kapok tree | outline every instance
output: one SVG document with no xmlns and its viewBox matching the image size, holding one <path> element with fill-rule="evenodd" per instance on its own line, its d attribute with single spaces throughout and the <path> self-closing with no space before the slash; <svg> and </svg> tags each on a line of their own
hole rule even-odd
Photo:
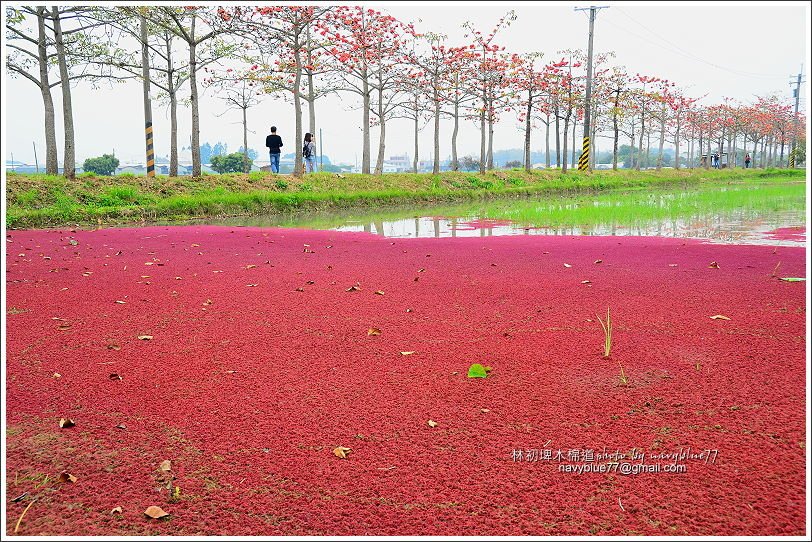
<svg viewBox="0 0 812 542">
<path fill-rule="evenodd" d="M 544 54 L 537 52 L 520 55 L 512 55 L 512 68 L 509 74 L 509 81 L 514 90 L 519 122 L 524 122 L 524 167 L 526 171 L 531 171 L 531 138 L 532 124 L 543 101 L 547 88 L 547 82 L 544 77 L 543 67 L 539 65 Z"/>
<path fill-rule="evenodd" d="M 404 60 L 413 69 L 408 84 L 419 82 L 428 98 L 433 112 L 434 132 L 433 174 L 439 173 L 440 155 L 440 121 L 443 105 L 453 100 L 453 76 L 458 70 L 458 66 L 466 57 L 467 49 L 463 47 L 450 47 L 445 45 L 446 35 L 427 32 L 417 33 L 412 29 L 411 34 L 415 41 L 414 47 L 405 51 Z M 456 161 L 456 151 L 452 159 Z"/>
<path fill-rule="evenodd" d="M 486 36 L 476 29 L 471 22 L 467 21 L 462 26 L 468 31 L 465 37 L 472 40 L 468 48 L 477 53 L 477 58 L 468 77 L 470 92 L 477 95 L 477 102 L 473 107 L 469 108 L 471 113 L 480 120 L 480 172 L 493 168 L 492 150 L 493 126 L 496 120 L 497 102 L 502 99 L 502 90 L 508 87 L 505 76 L 508 63 L 499 53 L 505 49 L 494 43 L 496 35 L 502 30 L 510 25 L 516 18 L 515 12 L 511 10 L 506 15 L 499 19 L 491 32 Z M 486 121 L 489 125 L 490 143 L 490 153 L 486 156 Z"/>
<path fill-rule="evenodd" d="M 342 68 L 339 73 L 341 81 L 340 90 L 358 94 L 362 100 L 363 125 L 362 173 L 370 173 L 371 166 L 370 137 L 372 91 L 379 92 L 378 107 L 379 118 L 386 115 L 383 110 L 386 102 L 383 95 L 394 89 L 398 79 L 389 76 L 393 60 L 398 61 L 400 57 L 402 26 L 395 18 L 379 11 L 358 6 L 338 6 L 330 9 L 318 26 L 320 34 L 328 40 L 324 49 L 339 62 Z M 381 129 L 385 137 L 385 117 Z"/>
<path fill-rule="evenodd" d="M 301 176 L 304 171 L 302 144 L 304 134 L 302 115 L 303 78 L 307 68 L 314 68 L 307 61 L 313 42 L 309 35 L 313 27 L 328 10 L 318 6 L 268 6 L 253 8 L 234 8 L 235 19 L 239 21 L 239 35 L 252 39 L 256 45 L 259 52 L 257 56 L 244 59 L 252 64 L 252 69 L 244 76 L 262 85 L 266 93 L 280 94 L 291 99 L 294 106 L 295 132 L 296 143 L 294 147 L 294 176 Z M 265 51 L 274 51 L 270 55 Z"/>
</svg>

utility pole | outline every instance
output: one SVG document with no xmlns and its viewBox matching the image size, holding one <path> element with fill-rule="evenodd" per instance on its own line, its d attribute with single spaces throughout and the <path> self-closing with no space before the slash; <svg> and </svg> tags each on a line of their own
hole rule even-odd
<svg viewBox="0 0 812 542">
<path fill-rule="evenodd" d="M 589 169 L 590 157 L 591 99 L 593 47 L 594 23 L 597 11 L 606 8 L 610 6 L 591 6 L 588 8 L 574 8 L 575 11 L 590 11 L 589 22 L 588 56 L 587 65 L 587 75 L 583 131 L 583 137 L 582 152 L 579 160 L 578 167 L 579 171 L 585 171 Z"/>
<path fill-rule="evenodd" d="M 802 78 L 803 65 L 800 72 L 797 76 L 795 83 L 794 81 L 795 86 L 794 93 L 795 100 L 792 143 L 789 161 L 789 169 L 795 169 L 795 159 L 797 142 L 798 122 L 799 121 L 798 116 L 801 78 Z M 794 84 L 791 80 L 789 84 Z"/>
<path fill-rule="evenodd" d="M 140 25 L 142 49 L 142 70 L 144 101 L 145 127 L 146 149 L 146 164 L 147 178 L 155 177 L 153 134 L 152 115 L 150 93 L 150 83 L 148 45 L 147 25 L 145 16 L 142 14 L 140 18 Z"/>
</svg>

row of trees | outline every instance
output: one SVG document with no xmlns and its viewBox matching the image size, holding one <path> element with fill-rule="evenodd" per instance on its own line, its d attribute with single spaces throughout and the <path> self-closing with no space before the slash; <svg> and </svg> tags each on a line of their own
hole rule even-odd
<svg viewBox="0 0 812 542">
<path fill-rule="evenodd" d="M 547 167 L 554 153 L 556 165 L 566 172 L 575 159 L 568 160 L 569 149 L 576 149 L 576 133 L 583 116 L 587 56 L 580 50 L 558 50 L 550 61 L 540 52 L 508 53 L 498 40 L 516 18 L 511 10 L 486 33 L 465 22 L 465 43 L 451 44 L 445 35 L 420 30 L 381 11 L 357 6 L 283 6 L 265 7 L 36 7 L 7 8 L 8 73 L 23 77 L 40 87 L 45 115 L 46 171 L 57 173 L 55 117 L 51 88 L 61 88 L 65 145 L 64 174 L 74 176 L 74 135 L 71 102 L 71 82 L 82 78 L 91 84 L 132 79 L 143 80 L 145 109 L 151 109 L 150 87 L 158 90 L 158 99 L 170 105 L 170 175 L 178 175 L 177 104 L 187 100 L 191 111 L 192 175 L 201 174 L 199 95 L 201 85 L 214 87 L 227 108 L 242 112 L 244 167 L 249 168 L 247 111 L 267 95 L 283 96 L 294 104 L 296 142 L 303 140 L 305 104 L 309 133 L 316 133 L 316 104 L 328 94 L 355 95 L 360 103 L 363 130 L 362 173 L 382 173 L 388 122 L 399 117 L 414 123 L 414 171 L 419 161 L 418 132 L 431 124 L 433 132 L 433 172 L 440 172 L 440 141 L 449 138 L 453 170 L 459 169 L 457 138 L 462 122 L 478 124 L 480 135 L 479 170 L 493 169 L 494 125 L 507 118 L 522 125 L 525 168 L 530 168 L 531 137 L 543 130 Z M 663 167 L 665 143 L 675 146 L 674 168 L 699 163 L 699 157 L 718 152 L 740 157 L 749 152 L 760 166 L 786 165 L 790 143 L 805 134 L 805 117 L 794 117 L 791 105 L 777 95 L 759 97 L 750 104 L 728 99 L 719 104 L 703 104 L 703 97 L 691 96 L 673 81 L 629 71 L 613 62 L 613 53 L 598 53 L 593 60 L 591 135 L 608 134 L 613 143 L 612 164 L 617 169 L 620 143 L 627 143 L 632 152 L 626 164 L 639 169 L 654 149 L 657 167 Z M 379 137 L 374 171 L 372 165 L 371 131 L 377 128 Z M 452 134 L 441 135 L 440 119 L 452 120 Z M 301 148 L 296 149 L 294 174 L 302 174 Z"/>
</svg>

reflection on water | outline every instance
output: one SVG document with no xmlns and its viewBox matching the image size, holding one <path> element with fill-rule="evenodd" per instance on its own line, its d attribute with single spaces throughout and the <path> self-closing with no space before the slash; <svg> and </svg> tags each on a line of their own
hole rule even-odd
<svg viewBox="0 0 812 542">
<path fill-rule="evenodd" d="M 382 220 L 360 223 L 349 220 L 341 226 L 330 229 L 365 232 L 396 238 L 421 237 L 478 237 L 512 235 L 579 235 L 602 236 L 651 236 L 704 239 L 722 243 L 765 244 L 788 246 L 805 246 L 805 235 L 798 235 L 785 239 L 774 239 L 770 232 L 779 228 L 804 226 L 805 217 L 802 212 L 784 211 L 768 216 L 754 216 L 750 213 L 741 213 L 722 216 L 709 216 L 645 222 L 629 225 L 618 224 L 581 226 L 573 225 L 561 227 L 526 226 L 507 220 L 427 216 L 389 220 Z"/>
<path fill-rule="evenodd" d="M 481 201 L 450 206 L 422 204 L 405 207 L 323 212 L 301 212 L 290 214 L 209 219 L 193 222 L 237 226 L 282 227 L 364 232 L 398 238 L 480 237 L 508 235 L 542 235 L 651 236 L 704 239 L 722 243 L 805 245 L 805 182 L 795 183 L 730 183 L 692 189 L 660 190 L 644 189 L 584 196 L 555 195 L 521 199 Z M 770 234 L 774 229 L 803 227 L 803 235 L 775 236 Z"/>
</svg>

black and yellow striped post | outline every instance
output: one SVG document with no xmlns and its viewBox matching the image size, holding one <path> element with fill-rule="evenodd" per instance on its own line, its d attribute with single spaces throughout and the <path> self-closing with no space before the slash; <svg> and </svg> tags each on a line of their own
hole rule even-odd
<svg viewBox="0 0 812 542">
<path fill-rule="evenodd" d="M 145 125 L 146 149 L 147 164 L 146 167 L 148 177 L 155 177 L 155 167 L 153 141 L 153 132 L 152 123 L 148 121 Z"/>
<path fill-rule="evenodd" d="M 582 152 L 579 159 L 578 166 L 579 171 L 586 171 L 589 169 L 590 157 L 590 137 L 586 136 L 583 139 Z"/>
</svg>

